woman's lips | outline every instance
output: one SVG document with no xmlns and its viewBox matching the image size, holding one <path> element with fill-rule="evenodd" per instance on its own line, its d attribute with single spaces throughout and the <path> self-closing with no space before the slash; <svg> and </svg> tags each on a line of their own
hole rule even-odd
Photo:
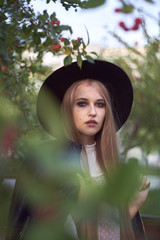
<svg viewBox="0 0 160 240">
<path fill-rule="evenodd" d="M 98 123 L 94 120 L 90 120 L 84 123 L 87 124 L 89 126 L 96 126 L 97 124 Z"/>
</svg>

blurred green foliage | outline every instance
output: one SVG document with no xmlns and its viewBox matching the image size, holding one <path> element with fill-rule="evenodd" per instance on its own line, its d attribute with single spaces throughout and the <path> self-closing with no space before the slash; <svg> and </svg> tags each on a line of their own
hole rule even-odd
<svg viewBox="0 0 160 240">
<path fill-rule="evenodd" d="M 67 30 L 71 36 L 72 30 L 70 26 L 66 25 L 61 25 L 55 14 L 48 15 L 47 11 L 36 15 L 30 4 L 30 0 L 0 0 L 0 91 L 1 95 L 0 102 L 0 211 L 0 234 L 3 238 L 5 235 L 12 189 L 9 185 L 4 184 L 4 178 L 17 178 L 21 184 L 20 187 L 21 195 L 28 195 L 28 200 L 34 209 L 37 210 L 36 214 L 42 214 L 42 218 L 34 222 L 28 232 L 26 239 L 52 239 L 58 235 L 60 239 L 72 239 L 63 232 L 61 226 L 64 222 L 68 208 L 73 207 L 74 214 L 79 218 L 84 216 L 93 217 L 98 201 L 106 201 L 114 205 L 126 204 L 135 192 L 138 182 L 139 167 L 133 162 L 122 166 L 118 172 L 114 172 L 112 180 L 107 182 L 109 183 L 100 188 L 93 182 L 74 174 L 71 167 L 67 168 L 66 164 L 62 163 L 63 159 L 60 154 L 60 149 L 63 148 L 65 141 L 61 138 L 60 127 L 56 129 L 61 139 L 60 144 L 56 144 L 49 147 L 44 147 L 45 143 L 50 140 L 50 136 L 42 130 L 37 120 L 35 107 L 36 103 L 37 92 L 44 79 L 51 73 L 51 69 L 42 65 L 43 57 L 46 52 L 51 52 L 55 55 L 64 55 L 64 65 L 69 64 L 76 59 L 80 68 L 85 57 L 90 63 L 94 61 L 92 56 L 97 56 L 94 52 L 89 55 L 86 51 L 87 44 L 81 38 L 77 39 L 68 38 L 63 39 L 63 32 Z M 147 154 L 155 150 L 159 150 L 159 131 L 159 105 L 160 101 L 159 94 L 159 86 L 160 62 L 158 53 L 160 44 L 158 38 L 151 38 L 144 27 L 144 32 L 148 42 L 146 46 L 144 55 L 132 48 L 126 45 L 136 55 L 121 59 L 113 60 L 125 69 L 128 73 L 133 83 L 135 95 L 135 101 L 130 119 L 121 133 L 124 149 L 124 156 L 130 148 L 139 145 Z M 67 11 L 70 7 L 79 8 L 92 8 L 102 5 L 106 1 L 99 1 L 95 0 L 85 1 L 75 0 L 71 2 L 71 1 L 60 1 Z M 68 180 L 78 186 L 83 185 L 85 193 L 85 199 L 80 204 L 76 202 L 76 194 L 70 190 L 70 185 L 65 186 L 61 186 L 65 193 L 66 198 L 59 190 L 59 184 L 63 182 L 67 183 Z M 61 209 L 61 217 L 54 221 L 52 213 L 52 207 L 46 210 L 50 212 L 52 217 L 49 219 L 44 218 L 45 212 L 38 211 L 56 202 L 56 210 Z M 151 209 L 151 202 L 159 198 L 158 191 L 151 191 L 151 196 L 142 210 L 143 213 L 149 213 L 158 215 L 159 211 Z M 134 11 L 134 7 L 126 3 L 126 1 L 121 1 L 124 13 L 129 13 Z M 62 122 L 57 117 L 55 125 L 60 126 Z M 136 70 L 136 77 L 133 77 Z M 24 158 L 28 159 L 23 163 Z M 51 2 L 47 0 L 46 3 Z"/>
<path fill-rule="evenodd" d="M 123 154 L 126 154 L 129 149 L 139 146 L 147 157 L 148 153 L 159 152 L 159 146 L 160 132 L 157 130 L 160 128 L 160 124 L 159 120 L 160 116 L 160 94 L 159 96 L 160 88 L 159 82 L 160 68 L 160 58 L 159 54 L 160 50 L 160 40 L 159 36 L 155 37 L 150 36 L 146 29 L 145 24 L 143 27 L 144 32 L 147 42 L 146 46 L 138 48 L 131 47 L 125 42 L 121 39 L 115 34 L 113 35 L 117 38 L 128 48 L 128 55 L 115 59 L 114 58 L 114 62 L 123 68 L 128 74 L 132 82 L 133 87 L 134 91 L 134 102 L 130 117 L 126 124 L 121 132 L 122 146 L 124 146 Z M 156 27 L 159 28 L 159 26 Z"/>
<path fill-rule="evenodd" d="M 144 214 L 154 216 L 158 216 L 159 218 L 160 214 L 160 210 L 159 206 L 157 206 L 160 201 L 160 192 L 158 188 L 156 189 L 150 190 L 149 193 L 148 197 L 143 206 L 141 209 L 141 213 Z"/>
</svg>

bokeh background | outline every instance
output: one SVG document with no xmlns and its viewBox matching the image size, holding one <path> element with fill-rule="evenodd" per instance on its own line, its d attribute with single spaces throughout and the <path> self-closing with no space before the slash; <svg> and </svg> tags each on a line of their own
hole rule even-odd
<svg viewBox="0 0 160 240">
<path fill-rule="evenodd" d="M 16 177 L 21 179 L 23 189 L 28 192 L 28 184 L 33 190 L 29 191 L 31 202 L 40 201 L 44 194 L 52 192 L 52 186 L 50 187 L 50 177 L 45 183 L 45 187 L 38 183 L 42 181 L 35 180 L 31 170 L 42 164 L 49 175 L 51 168 L 51 164 L 45 148 L 43 153 L 39 152 L 39 145 L 51 140 L 51 136 L 44 132 L 39 123 L 36 114 L 36 100 L 39 89 L 46 77 L 54 70 L 63 65 L 67 65 L 76 60 L 81 68 L 83 58 L 93 63 L 95 59 L 103 59 L 114 63 L 122 67 L 128 74 L 132 82 L 134 90 L 134 102 L 132 112 L 125 126 L 118 132 L 118 136 L 122 161 L 126 163 L 132 160 L 138 164 L 140 171 L 150 179 L 151 185 L 148 198 L 141 210 L 142 215 L 153 216 L 155 220 L 160 218 L 160 209 L 159 205 L 160 199 L 160 149 L 159 145 L 160 135 L 160 83 L 160 6 L 158 0 L 125 1 L 121 0 L 91 0 L 87 1 L 77 0 L 72 1 L 42 0 L 0 0 L 0 125 L 0 179 L 1 183 L 0 192 L 0 237 L 4 239 L 8 217 L 9 208 Z M 32 163 L 29 168 L 21 164 L 28 154 L 32 153 Z M 127 182 L 130 174 L 126 174 L 123 171 L 119 173 L 117 183 L 125 176 Z M 135 169 L 132 164 L 126 169 L 130 172 Z M 127 187 L 123 186 L 122 193 L 127 191 Z M 135 174 L 133 177 L 129 180 L 134 182 Z M 153 240 L 159 237 L 152 235 Z M 43 161 L 39 156 L 45 156 Z M 117 198 L 114 193 L 113 200 Z M 61 122 L 57 120 L 57 125 Z M 58 158 L 55 153 L 54 158 Z"/>
</svg>

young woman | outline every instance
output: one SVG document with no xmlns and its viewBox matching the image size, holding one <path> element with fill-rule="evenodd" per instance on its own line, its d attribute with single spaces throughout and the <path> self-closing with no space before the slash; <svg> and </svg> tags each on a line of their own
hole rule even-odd
<svg viewBox="0 0 160 240">
<path fill-rule="evenodd" d="M 60 104 L 60 114 L 63 120 L 64 130 L 67 141 L 65 152 L 77 156 L 73 159 L 78 165 L 80 169 L 80 186 L 77 192 L 77 201 L 86 194 L 81 183 L 85 177 L 92 179 L 100 186 L 106 183 L 106 175 L 109 176 L 112 169 L 119 167 L 119 153 L 116 135 L 116 131 L 120 129 L 127 119 L 131 110 L 133 98 L 133 90 L 129 79 L 125 72 L 117 66 L 109 62 L 96 60 L 94 64 L 84 61 L 81 70 L 75 62 L 68 66 L 60 68 L 54 72 L 46 79 L 39 92 L 37 104 L 37 112 L 40 122 L 46 131 L 55 136 L 54 132 L 58 134 L 56 129 L 58 124 L 55 127 L 55 114 L 54 107 L 57 100 Z M 74 214 L 68 211 L 68 216 L 66 222 L 66 227 L 69 231 L 72 239 L 101 240 L 140 239 L 145 239 L 145 235 L 141 219 L 138 212 L 146 198 L 148 193 L 149 182 L 145 178 L 141 191 L 137 195 L 135 200 L 123 209 L 113 208 L 106 203 L 101 203 L 97 211 L 97 217 L 96 224 L 91 223 L 87 221 L 81 221 L 75 218 Z M 71 163 L 65 162 L 66 166 Z"/>
<path fill-rule="evenodd" d="M 61 108 L 64 121 L 65 134 L 70 141 L 71 139 L 71 149 L 76 147 L 79 151 L 79 159 L 83 173 L 88 176 L 103 184 L 105 180 L 103 175 L 108 174 L 112 168 L 118 167 L 119 163 L 119 153 L 116 135 L 116 131 L 120 129 L 127 119 L 131 110 L 133 98 L 133 90 L 129 78 L 123 70 L 114 64 L 104 61 L 100 61 L 96 60 L 94 64 L 84 61 L 81 69 L 74 63 L 66 67 L 63 67 L 52 73 L 43 84 L 39 93 L 38 102 L 37 106 L 39 119 L 43 127 L 50 133 L 53 128 L 47 118 L 48 114 L 44 114 L 44 110 L 43 101 L 44 103 L 43 92 L 47 89 L 51 95 L 52 95 L 62 102 Z M 106 222 L 106 221 L 98 224 L 96 239 L 120 239 L 120 234 L 125 239 L 134 239 L 134 231 L 136 235 L 136 227 L 137 229 L 137 234 L 136 239 L 144 239 L 145 237 L 143 233 L 141 221 L 137 212 L 142 205 L 146 198 L 148 193 L 149 182 L 146 178 L 143 185 L 142 191 L 137 194 L 136 198 L 129 206 L 126 212 L 122 213 L 125 222 L 129 223 L 128 218 L 133 219 L 133 225 L 136 225 L 132 231 L 131 225 L 128 223 L 128 229 L 123 232 L 123 226 L 120 227 L 116 225 L 112 230 Z M 54 103 L 50 100 L 46 104 L 45 109 L 51 109 Z M 111 233 L 103 235 L 102 237 L 105 228 Z M 101 226 L 105 223 L 105 227 Z M 123 222 L 121 217 L 120 222 Z"/>
</svg>

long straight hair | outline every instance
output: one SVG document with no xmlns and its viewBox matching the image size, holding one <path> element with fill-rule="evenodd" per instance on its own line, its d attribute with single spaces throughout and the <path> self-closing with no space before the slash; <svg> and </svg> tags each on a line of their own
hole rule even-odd
<svg viewBox="0 0 160 240">
<path fill-rule="evenodd" d="M 86 80 L 81 80 L 74 83 L 68 88 L 64 96 L 62 104 L 62 113 L 64 120 L 65 133 L 70 140 L 80 143 L 78 137 L 78 132 L 75 126 L 75 124 L 73 120 L 73 115 L 72 111 L 74 102 L 75 92 L 78 86 L 84 83 L 87 83 L 95 88 L 102 96 L 104 98 L 106 110 L 106 114 L 102 128 L 96 135 L 95 137 L 96 145 L 97 161 L 99 161 L 100 166 L 108 173 L 109 169 L 117 165 L 119 157 L 119 154 L 116 133 L 116 128 L 112 111 L 112 108 L 110 96 L 108 91 L 106 87 L 99 81 L 91 79 L 84 79 Z"/>
<path fill-rule="evenodd" d="M 67 89 L 62 102 L 62 113 L 64 120 L 64 128 L 66 134 L 69 139 L 75 142 L 80 143 L 78 137 L 78 132 L 76 128 L 75 124 L 73 120 L 73 107 L 75 95 L 75 92 L 78 86 L 84 83 L 87 83 L 95 88 L 102 96 L 104 98 L 106 110 L 106 114 L 102 128 L 95 136 L 97 160 L 104 171 L 109 176 L 111 170 L 119 165 L 119 153 L 117 140 L 116 133 L 116 124 L 114 120 L 112 109 L 112 105 L 109 93 L 106 87 L 99 81 L 92 79 L 86 79 L 75 82 Z M 129 221 L 129 215 L 126 207 L 125 211 L 120 211 L 121 221 L 121 239 L 126 240 L 130 239 L 131 240 L 135 240 L 133 230 L 131 225 L 131 221 Z"/>
</svg>

